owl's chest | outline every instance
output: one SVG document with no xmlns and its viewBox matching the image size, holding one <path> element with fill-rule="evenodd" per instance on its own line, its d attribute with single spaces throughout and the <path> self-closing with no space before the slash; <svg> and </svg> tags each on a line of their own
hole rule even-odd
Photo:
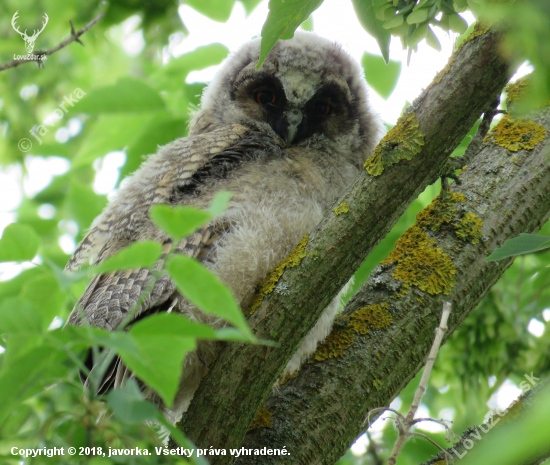
<svg viewBox="0 0 550 465">
<path fill-rule="evenodd" d="M 243 308 L 247 308 L 254 296 L 257 286 L 271 270 L 293 250 L 299 241 L 319 223 L 325 211 L 343 192 L 351 180 L 338 175 L 339 182 L 337 182 L 312 163 L 305 161 L 287 160 L 243 171 L 234 179 L 230 179 L 218 188 L 233 191 L 233 200 L 230 208 L 220 219 L 223 231 L 209 253 L 205 263 L 230 287 Z"/>
</svg>

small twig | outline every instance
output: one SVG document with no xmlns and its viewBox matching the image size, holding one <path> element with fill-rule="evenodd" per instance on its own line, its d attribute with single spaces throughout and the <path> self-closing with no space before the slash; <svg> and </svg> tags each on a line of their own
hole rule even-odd
<svg viewBox="0 0 550 465">
<path fill-rule="evenodd" d="M 26 60 L 24 59 L 14 59 L 0 66 L 0 71 L 19 66 L 19 65 L 31 62 L 37 62 L 41 65 L 44 56 L 49 56 L 73 42 L 77 42 L 84 46 L 82 41 L 78 38 L 103 18 L 104 14 L 102 11 L 91 21 L 78 31 L 75 31 L 72 21 L 70 21 L 71 29 L 71 34 L 69 38 L 63 41 L 56 46 L 48 50 L 35 52 L 36 58 Z"/>
<path fill-rule="evenodd" d="M 404 420 L 401 419 L 402 415 L 396 419 L 399 434 L 390 457 L 388 460 L 388 465 L 395 465 L 399 454 L 406 441 L 413 433 L 410 431 L 415 422 L 414 417 L 424 395 L 433 366 L 442 341 L 447 328 L 447 321 L 451 311 L 451 304 L 448 302 L 444 302 L 440 324 L 436 331 L 435 339 L 430 350 L 422 376 L 418 387 L 415 392 L 414 398 L 408 413 Z"/>
<path fill-rule="evenodd" d="M 387 411 L 395 413 L 397 417 L 402 417 L 404 421 L 404 419 L 403 415 L 399 412 L 394 409 L 390 408 L 380 407 L 378 407 L 373 409 L 368 412 L 367 417 L 363 425 L 364 426 L 365 424 L 369 426 L 366 427 L 369 428 L 372 426 L 370 422 L 370 416 L 379 412 L 383 412 Z"/>
<path fill-rule="evenodd" d="M 74 25 L 71 19 L 69 21 L 71 28 L 71 36 L 75 38 L 73 39 L 84 47 L 84 43 L 79 39 L 79 34 L 76 32 L 75 31 Z"/>
<path fill-rule="evenodd" d="M 422 433 L 416 432 L 411 433 L 416 436 L 422 437 L 424 439 L 428 441 L 432 444 L 444 454 L 446 462 L 452 461 L 453 459 L 451 455 L 437 443 L 430 438 L 426 435 Z"/>
<path fill-rule="evenodd" d="M 451 422 L 447 420 L 439 420 L 431 418 L 415 418 L 412 423 L 413 425 L 418 423 L 425 422 L 433 422 L 438 424 L 444 427 L 446 430 L 450 427 L 445 423 L 447 422 Z"/>
</svg>

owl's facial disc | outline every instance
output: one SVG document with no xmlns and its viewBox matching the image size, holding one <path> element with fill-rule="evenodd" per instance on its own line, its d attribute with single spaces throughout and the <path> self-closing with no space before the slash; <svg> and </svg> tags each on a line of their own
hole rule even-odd
<svg viewBox="0 0 550 465">
<path fill-rule="evenodd" d="M 306 94 L 285 81 L 286 86 L 275 76 L 253 71 L 245 73 L 234 85 L 231 98 L 236 101 L 245 114 L 251 116 L 253 120 L 266 122 L 278 136 L 289 145 L 295 145 L 310 138 L 315 134 L 322 134 L 331 139 L 342 133 L 341 123 L 347 123 L 353 112 L 347 97 L 348 88 L 342 89 L 341 84 L 329 81 L 324 83 L 320 83 Z"/>
</svg>

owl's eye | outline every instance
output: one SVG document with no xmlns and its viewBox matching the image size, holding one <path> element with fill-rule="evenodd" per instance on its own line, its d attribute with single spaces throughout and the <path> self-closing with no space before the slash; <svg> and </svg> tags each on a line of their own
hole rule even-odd
<svg viewBox="0 0 550 465">
<path fill-rule="evenodd" d="M 328 102 L 324 101 L 319 101 L 315 103 L 314 108 L 315 113 L 321 116 L 326 116 L 330 115 L 332 111 L 332 107 L 331 106 Z"/>
<path fill-rule="evenodd" d="M 277 102 L 277 98 L 274 92 L 267 90 L 261 90 L 256 92 L 255 98 L 257 102 L 258 103 L 263 105 L 270 104 L 274 104 Z"/>
</svg>

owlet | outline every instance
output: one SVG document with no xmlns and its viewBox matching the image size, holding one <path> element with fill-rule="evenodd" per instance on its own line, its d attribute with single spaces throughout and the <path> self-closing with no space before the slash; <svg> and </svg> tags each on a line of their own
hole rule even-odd
<svg viewBox="0 0 550 465">
<path fill-rule="evenodd" d="M 318 224 L 324 213 L 344 192 L 358 174 L 377 140 L 379 125 L 367 102 L 367 92 L 361 69 L 339 46 L 311 33 L 297 32 L 292 40 L 278 41 L 258 70 L 260 39 L 251 40 L 227 59 L 202 96 L 201 107 L 191 122 L 189 135 L 160 148 L 125 182 L 115 198 L 96 219 L 66 267 L 71 271 L 86 263 L 97 264 L 136 241 L 155 240 L 170 249 L 170 237 L 156 226 L 149 217 L 150 207 L 155 204 L 184 205 L 207 208 L 218 191 L 231 191 L 232 196 L 228 210 L 212 223 L 176 244 L 176 252 L 194 257 L 218 275 L 229 286 L 244 311 L 250 306 L 257 286 L 272 268 L 292 251 L 300 240 Z M 137 269 L 100 275 L 91 282 L 67 322 L 76 325 L 88 324 L 110 330 L 116 329 L 153 277 L 148 269 Z M 225 323 L 200 311 L 181 296 L 166 275 L 159 279 L 137 311 L 135 319 L 166 310 L 179 312 L 191 319 L 220 328 Z M 219 349 L 215 342 L 200 342 L 196 350 L 186 356 L 179 388 L 173 408 L 164 412 L 176 420 L 186 408 Z M 328 307 L 319 321 L 306 337 L 284 372 L 292 373 L 328 334 L 338 305 L 337 300 Z M 119 359 L 115 359 L 103 379 L 101 393 L 120 385 L 131 374 Z M 144 392 L 148 398 L 161 404 L 156 393 L 144 386 Z M 92 368 L 95 361 L 89 356 L 86 364 Z"/>
</svg>

